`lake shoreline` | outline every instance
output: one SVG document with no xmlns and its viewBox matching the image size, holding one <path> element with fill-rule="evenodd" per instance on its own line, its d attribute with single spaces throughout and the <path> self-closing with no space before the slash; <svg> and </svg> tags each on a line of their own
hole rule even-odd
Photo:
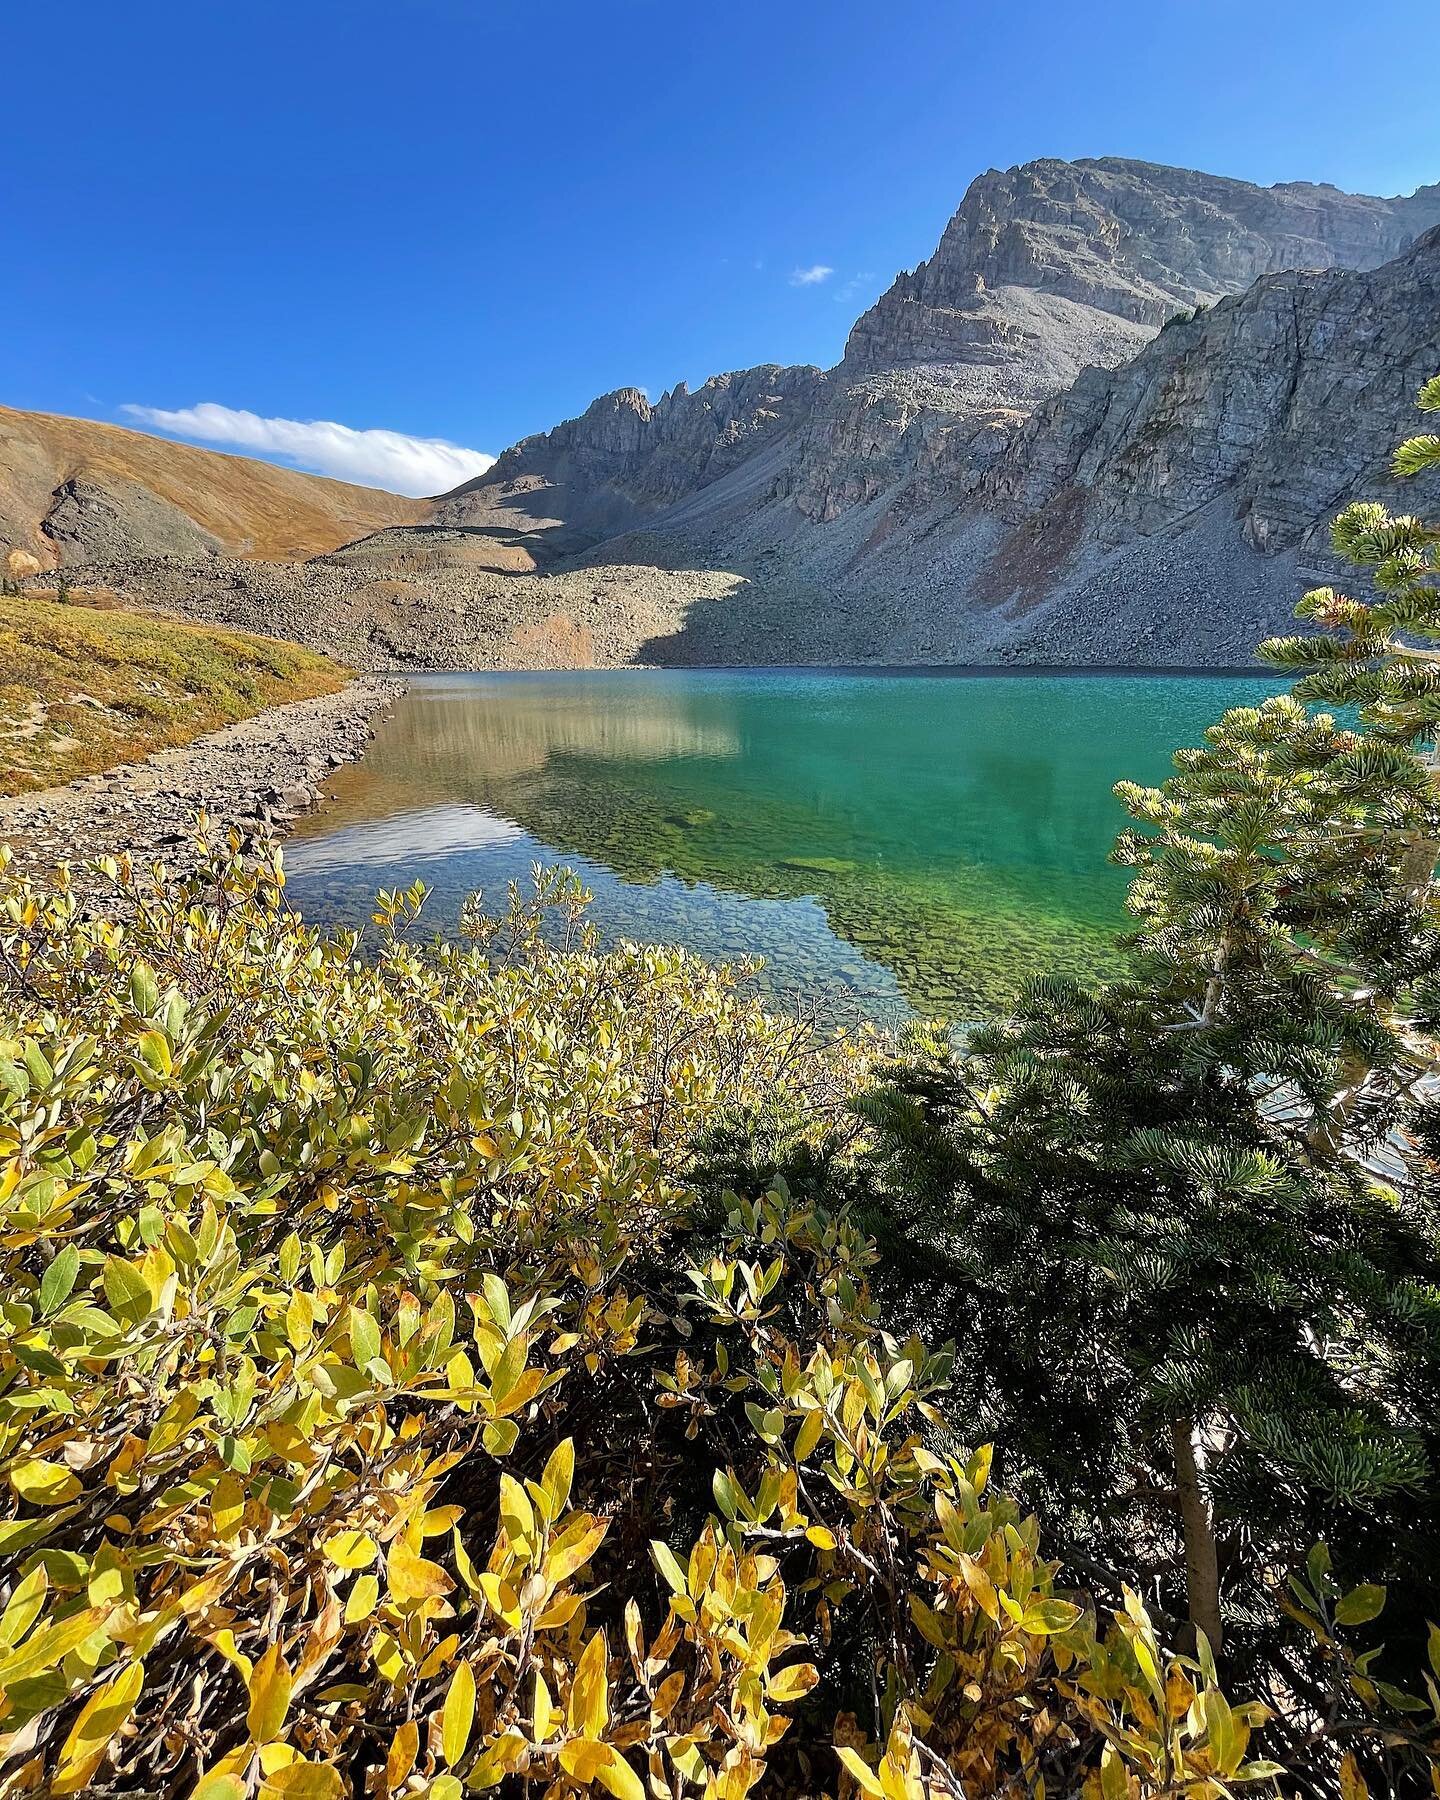
<svg viewBox="0 0 1440 1800">
<path fill-rule="evenodd" d="M 195 862 L 194 830 L 200 812 L 206 814 L 215 837 L 236 830 L 244 841 L 262 835 L 284 837 L 296 817 L 319 804 L 323 783 L 335 770 L 364 756 L 381 713 L 406 691 L 403 677 L 363 675 L 335 693 L 264 709 L 251 717 L 145 759 L 30 794 L 0 798 L 0 843 L 8 843 L 21 870 L 40 874 L 66 863 L 78 868 L 100 856 L 124 854 L 182 869 Z"/>
<path fill-rule="evenodd" d="M 1196 742 L 1229 705 L 1252 705 L 1274 686 L 1269 676 L 1042 675 L 1017 671 L 970 681 L 941 674 L 752 669 L 445 672 L 414 678 L 363 762 L 338 773 L 323 807 L 298 822 L 287 859 L 292 902 L 312 920 L 354 928 L 370 918 L 376 891 L 424 883 L 428 928 L 453 933 L 471 894 L 502 895 L 536 866 L 572 866 L 595 896 L 592 916 L 605 940 L 681 944 L 712 964 L 763 955 L 765 992 L 806 996 L 829 1011 L 891 1020 L 898 1008 L 971 1020 L 1003 1010 L 1026 979 L 1045 971 L 1087 981 L 1122 972 L 1126 874 L 1106 854 L 1128 817 L 1113 791 L 1117 780 L 1164 781 L 1176 747 Z"/>
</svg>

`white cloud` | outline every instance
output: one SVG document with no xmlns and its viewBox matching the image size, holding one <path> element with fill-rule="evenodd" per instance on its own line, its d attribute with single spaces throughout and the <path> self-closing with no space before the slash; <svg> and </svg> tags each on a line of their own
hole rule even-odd
<svg viewBox="0 0 1440 1800">
<path fill-rule="evenodd" d="M 859 294 L 869 288 L 875 279 L 872 271 L 861 271 L 851 276 L 835 291 L 833 298 L 838 303 L 852 303 Z"/>
<path fill-rule="evenodd" d="M 807 286 L 820 284 L 829 279 L 836 272 L 831 266 L 818 263 L 805 268 L 795 268 L 789 278 L 792 286 Z"/>
<path fill-rule="evenodd" d="M 413 496 L 440 494 L 487 471 L 494 457 L 441 439 L 416 437 L 384 429 L 358 429 L 335 422 L 269 418 L 210 402 L 173 411 L 130 404 L 120 409 L 138 422 L 172 435 L 271 455 L 320 474 Z"/>
</svg>

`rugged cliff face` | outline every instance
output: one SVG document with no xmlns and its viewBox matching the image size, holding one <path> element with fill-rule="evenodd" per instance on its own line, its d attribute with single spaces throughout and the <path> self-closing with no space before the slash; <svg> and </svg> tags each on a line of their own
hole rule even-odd
<svg viewBox="0 0 1440 1800">
<path fill-rule="evenodd" d="M 972 183 L 932 257 L 898 280 L 852 328 L 844 364 L 856 370 L 965 358 L 972 343 L 966 315 L 976 295 L 1006 287 L 1038 289 L 1156 329 L 1177 312 L 1243 290 L 1263 275 L 1285 269 L 1371 268 L 1393 257 L 1440 215 L 1440 185 L 1397 200 L 1348 195 L 1329 185 L 1286 183 L 1273 188 L 1115 157 L 1068 162 L 1046 159 L 983 175 Z"/>
<path fill-rule="evenodd" d="M 717 378 L 692 395 L 681 387 L 652 408 L 634 389 L 603 397 L 578 419 L 514 446 L 485 477 L 442 502 L 441 518 L 456 525 L 525 521 L 562 553 L 647 526 L 706 534 L 722 560 L 770 535 L 783 540 L 789 564 L 835 581 L 838 544 L 822 532 L 807 543 L 786 522 L 796 517 L 822 529 L 883 506 L 887 556 L 898 556 L 897 527 L 972 498 L 981 475 L 1052 398 L 1073 392 L 1072 430 L 1104 388 L 1103 374 L 1129 367 L 1161 328 L 1284 270 L 1375 269 L 1440 220 L 1440 185 L 1395 200 L 1349 195 L 1327 185 L 1287 183 L 1270 188 L 1116 157 L 1069 163 L 1048 159 L 985 174 L 972 183 L 932 257 L 898 279 L 853 327 L 843 360 L 834 370 L 764 368 Z M 1187 449 L 1194 487 L 1222 487 L 1235 477 L 1236 445 L 1202 434 Z M 1139 530 L 1149 502 L 1139 494 L 1115 509 L 1115 530 Z M 1276 518 L 1255 511 L 1248 528 L 1257 551 L 1284 509 L 1276 502 Z M 1307 502 L 1303 477 L 1291 507 L 1292 535 Z M 1376 409 L 1365 428 L 1372 437 L 1390 428 L 1389 416 Z M 1317 337 L 1302 352 L 1323 362 L 1328 352 Z M 854 519 L 839 537 L 853 549 Z M 1128 479 L 1117 462 L 1116 489 Z"/>
<path fill-rule="evenodd" d="M 639 389 L 625 388 L 599 398 L 578 418 L 523 440 L 504 453 L 484 476 L 443 498 L 436 510 L 441 523 L 498 525 L 520 519 L 550 530 L 552 549 L 573 549 L 631 525 L 723 478 L 752 455 L 795 430 L 813 405 L 824 378 L 818 368 L 767 366 L 712 377 L 693 393 L 682 382 L 653 405 Z"/>
<path fill-rule="evenodd" d="M 1304 580 L 1329 573 L 1328 522 L 1356 495 L 1393 496 L 1388 461 L 1398 438 L 1415 428 L 1414 394 L 1440 361 L 1440 228 L 1435 228 L 1393 261 L 1371 272 L 1280 273 L 1167 328 L 1131 362 L 1114 371 L 1092 370 L 1037 410 L 990 467 L 977 474 L 968 512 L 1001 521 L 1007 532 L 955 598 L 993 606 L 1004 636 L 1016 644 L 1071 643 L 1100 660 L 1121 659 L 1127 644 L 1148 641 L 1166 610 L 1176 609 L 1171 635 L 1181 651 L 1230 615 L 1233 652 L 1287 615 Z M 1251 598 L 1240 605 L 1220 584 L 1229 573 Z M 1184 591 L 1195 616 L 1188 624 L 1175 602 Z M 1159 551 L 1166 578 L 1149 572 Z"/>
<path fill-rule="evenodd" d="M 857 322 L 804 438 L 785 487 L 804 516 L 825 522 L 913 474 L 912 494 L 930 498 L 985 450 L 994 431 L 1070 385 L 1086 367 L 1116 368 L 1127 361 L 1169 318 L 1244 290 L 1265 274 L 1284 269 L 1371 268 L 1389 259 L 1440 217 L 1440 186 L 1395 201 L 1348 195 L 1333 187 L 1290 182 L 1272 188 L 1124 159 L 1108 158 L 1069 163 L 1047 159 L 984 175 L 972 183 L 932 257 L 901 277 Z"/>
<path fill-rule="evenodd" d="M 1249 546 L 1264 553 L 1313 544 L 1333 512 L 1363 482 L 1382 481 L 1397 432 L 1410 424 L 1414 393 L 1440 357 L 1440 232 L 1437 228 L 1401 257 L 1373 272 L 1284 273 L 1263 277 L 1244 293 L 1170 325 L 1130 363 L 1111 371 L 1095 369 L 1038 409 L 979 483 L 978 493 L 1010 518 L 1031 516 L 1076 487 L 1085 494 L 1088 538 L 1106 549 L 1169 529 L 1225 494 Z"/>
</svg>

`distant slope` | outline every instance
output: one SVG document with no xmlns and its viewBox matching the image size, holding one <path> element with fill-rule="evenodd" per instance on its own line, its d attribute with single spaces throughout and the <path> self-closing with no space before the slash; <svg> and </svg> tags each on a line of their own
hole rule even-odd
<svg viewBox="0 0 1440 1800">
<path fill-rule="evenodd" d="M 0 796 L 22 794 L 139 759 L 277 705 L 339 690 L 349 673 L 327 658 L 293 644 L 121 610 L 98 610 L 33 594 L 20 599 L 0 597 Z"/>
<path fill-rule="evenodd" d="M 141 434 L 124 428 L 72 418 L 0 407 L 0 547 L 28 550 L 44 564 L 119 562 L 136 555 L 192 556 L 209 551 L 244 558 L 300 559 L 326 552 L 388 526 L 423 523 L 430 515 L 429 503 Z"/>
</svg>

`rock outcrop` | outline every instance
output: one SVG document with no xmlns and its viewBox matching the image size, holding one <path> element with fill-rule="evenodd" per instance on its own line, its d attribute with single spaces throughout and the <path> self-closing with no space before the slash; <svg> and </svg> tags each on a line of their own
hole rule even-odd
<svg viewBox="0 0 1440 1800">
<path fill-rule="evenodd" d="M 1106 549 L 1168 529 L 1225 495 L 1250 547 L 1264 553 L 1313 544 L 1335 510 L 1363 484 L 1386 484 L 1385 470 L 1398 435 L 1414 425 L 1413 396 L 1440 358 L 1440 234 L 1437 227 L 1402 256 L 1373 272 L 1284 273 L 1266 276 L 1246 291 L 1170 325 L 1131 362 L 1115 370 L 1093 369 L 1034 413 L 979 484 L 978 492 L 1006 515 L 1032 516 L 1072 487 L 1085 491 L 1089 539 Z"/>
<path fill-rule="evenodd" d="M 856 323 L 846 346 L 845 366 L 858 372 L 902 364 L 970 360 L 977 342 L 967 316 L 977 296 L 1003 288 L 1036 289 L 1156 329 L 1177 312 L 1242 291 L 1263 275 L 1288 269 L 1371 268 L 1389 260 L 1440 217 L 1440 184 L 1396 200 L 1349 195 L 1327 184 L 1285 183 L 1272 187 L 1120 158 L 1067 161 L 1043 159 L 1004 171 L 991 170 L 972 183 L 933 256 L 897 281 Z"/>
<path fill-rule="evenodd" d="M 969 529 L 930 517 L 970 502 L 992 462 L 1014 463 L 1015 444 L 1056 396 L 1073 396 L 1066 418 L 1077 432 L 1112 372 L 1129 369 L 1159 331 L 1189 329 L 1185 321 L 1285 270 L 1371 270 L 1389 261 L 1440 219 L 1440 185 L 1393 199 L 1351 195 L 1325 184 L 1285 183 L 1270 187 L 1122 158 L 1067 162 L 1046 158 L 973 181 L 932 257 L 899 278 L 856 323 L 835 370 L 764 368 L 717 378 L 692 395 L 681 387 L 653 407 L 634 389 L 601 398 L 579 418 L 514 446 L 485 477 L 440 502 L 440 517 L 454 526 L 521 521 L 560 556 L 648 527 L 698 538 L 728 567 L 768 543 L 802 574 L 844 583 L 835 537 L 855 551 L 855 515 L 865 515 L 893 564 L 903 550 L 895 532 L 923 516 L 930 532 L 970 541 Z M 1298 476 L 1287 520 L 1252 509 L 1247 527 L 1252 547 L 1261 554 L 1316 526 L 1304 475 Z M 1205 443 L 1202 429 L 1188 449 L 1193 479 L 1173 489 L 1225 488 L 1245 451 L 1229 441 Z M 1142 531 L 1153 501 L 1140 491 L 1114 507 L 1115 529 Z M 1393 409 L 1376 405 L 1359 437 L 1391 430 Z M 1301 351 L 1320 366 L 1328 353 L 1317 335 Z M 821 528 L 807 541 L 789 521 Z M 1117 461 L 1113 481 L 1122 489 L 1127 467 Z M 1254 347 L 1235 343 L 1229 353 L 1243 359 Z M 874 558 L 862 557 L 867 579 L 876 579 Z"/>
<path fill-rule="evenodd" d="M 571 550 L 632 526 L 723 478 L 752 455 L 795 430 L 811 409 L 823 379 L 819 368 L 767 366 L 711 377 L 692 393 L 682 381 L 653 405 L 639 389 L 624 388 L 596 399 L 582 416 L 523 440 L 504 453 L 484 476 L 446 496 L 436 507 L 439 522 L 463 525 L 513 523 L 517 517 L 562 534 L 551 539 L 551 551 Z"/>
<path fill-rule="evenodd" d="M 1372 494 L 1400 503 L 1387 467 L 1397 439 L 1417 428 L 1414 395 L 1440 362 L 1440 233 L 1437 226 L 1396 259 L 1376 270 L 1266 275 L 1245 292 L 1169 325 L 1133 361 L 1114 371 L 1093 369 L 1034 413 L 995 462 L 976 478 L 973 504 L 1010 528 L 971 586 L 1023 620 L 1016 641 L 1071 641 L 1105 661 L 1153 629 L 1152 615 L 1167 597 L 1150 590 L 1142 572 L 1151 546 L 1165 544 L 1169 561 L 1191 564 L 1188 580 L 1202 588 L 1249 553 L 1252 590 L 1267 593 L 1260 615 L 1237 622 L 1251 636 L 1282 622 L 1305 580 L 1331 574 L 1327 523 L 1353 497 Z M 1053 530 L 1048 567 L 1032 550 Z M 1227 597 L 1212 593 L 1208 605 L 1196 594 L 1198 611 L 1210 611 Z M 1212 546 L 1218 536 L 1225 550 L 1218 564 Z"/>
<path fill-rule="evenodd" d="M 1372 268 L 1390 259 L 1440 217 L 1440 185 L 1397 200 L 1354 196 L 1327 185 L 1287 183 L 1271 188 L 1116 157 L 1068 163 L 1047 158 L 973 181 L 932 257 L 904 275 L 857 321 L 784 486 L 801 512 L 810 519 L 828 521 L 915 472 L 912 497 L 930 498 L 994 442 L 995 431 L 1074 382 L 1084 368 L 1122 366 L 1167 320 L 1246 289 L 1265 274 L 1287 269 Z"/>
</svg>

